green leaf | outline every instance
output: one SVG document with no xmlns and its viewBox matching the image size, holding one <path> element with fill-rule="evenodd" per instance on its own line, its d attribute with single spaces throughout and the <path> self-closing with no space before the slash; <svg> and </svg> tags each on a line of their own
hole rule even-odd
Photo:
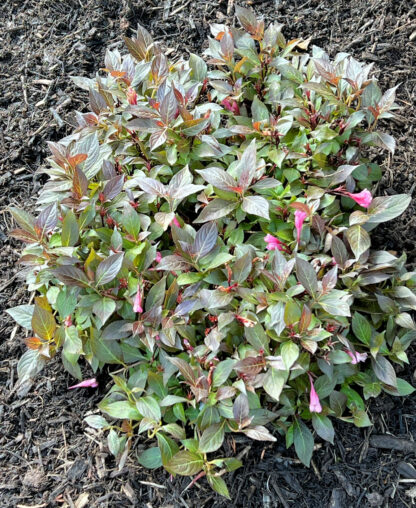
<svg viewBox="0 0 416 508">
<path fill-rule="evenodd" d="M 204 276 L 199 273 L 195 272 L 189 272 L 185 273 L 181 273 L 177 279 L 177 284 L 180 286 L 185 285 L 192 284 L 199 281 Z"/>
<path fill-rule="evenodd" d="M 358 427 L 367 427 L 372 426 L 372 423 L 368 416 L 368 414 L 363 410 L 358 410 L 360 411 L 355 411 L 353 415 L 353 420 L 354 424 Z"/>
<path fill-rule="evenodd" d="M 57 297 L 56 303 L 56 307 L 59 314 L 62 319 L 64 319 L 69 316 L 73 313 L 76 307 L 77 303 L 77 298 L 74 292 L 66 287 L 61 288 Z"/>
<path fill-rule="evenodd" d="M 205 429 L 201 437 L 199 444 L 199 451 L 206 453 L 213 452 L 219 449 L 222 445 L 224 438 L 224 427 L 225 423 L 221 422 L 210 426 Z"/>
<path fill-rule="evenodd" d="M 138 460 L 139 464 L 148 469 L 156 469 L 162 466 L 162 462 L 161 453 L 159 447 L 150 447 L 143 452 L 138 456 Z"/>
<path fill-rule="evenodd" d="M 269 117 L 270 115 L 267 107 L 264 103 L 260 101 L 257 95 L 256 95 L 253 100 L 251 108 L 253 120 L 254 122 L 269 121 Z"/>
<path fill-rule="evenodd" d="M 236 360 L 229 358 L 225 360 L 218 363 L 214 371 L 213 378 L 213 386 L 218 387 L 224 385 L 232 371 L 235 364 Z"/>
<path fill-rule="evenodd" d="M 92 415 L 85 417 L 84 420 L 89 426 L 96 429 L 100 429 L 108 427 L 109 425 L 105 418 L 99 415 Z"/>
<path fill-rule="evenodd" d="M 396 379 L 397 383 L 397 391 L 400 396 L 406 396 L 411 394 L 415 392 L 415 388 L 406 381 L 404 379 L 398 378 Z"/>
<path fill-rule="evenodd" d="M 294 422 L 294 434 L 293 434 L 295 450 L 297 455 L 303 464 L 309 467 L 312 456 L 314 445 L 314 441 L 312 433 L 303 421 L 297 418 L 296 418 Z"/>
<path fill-rule="evenodd" d="M 79 228 L 77 220 L 75 215 L 71 209 L 65 216 L 62 226 L 62 246 L 74 246 L 78 240 L 79 236 Z"/>
<path fill-rule="evenodd" d="M 124 207 L 123 213 L 121 217 L 121 222 L 124 228 L 127 232 L 129 234 L 136 240 L 137 240 L 140 230 L 140 219 L 138 214 L 135 210 L 130 204 L 126 203 Z"/>
<path fill-rule="evenodd" d="M 298 358 L 300 353 L 299 348 L 295 342 L 287 341 L 282 344 L 281 349 L 281 354 L 283 362 L 287 370 L 289 370 Z"/>
<path fill-rule="evenodd" d="M 317 413 L 312 414 L 312 424 L 317 434 L 323 439 L 330 442 L 332 444 L 334 444 L 334 429 L 331 421 L 328 417 Z"/>
<path fill-rule="evenodd" d="M 202 58 L 195 54 L 191 53 L 189 59 L 189 66 L 192 71 L 192 77 L 196 82 L 201 82 L 205 79 L 207 72 L 207 65 Z"/>
<path fill-rule="evenodd" d="M 207 478 L 208 482 L 213 489 L 215 491 L 228 499 L 231 499 L 227 486 L 224 480 L 220 477 L 219 476 L 207 475 Z"/>
<path fill-rule="evenodd" d="M 79 337 L 77 328 L 75 326 L 65 327 L 65 337 L 64 348 L 65 352 L 71 354 L 69 355 L 74 355 L 78 356 L 82 351 L 83 346 L 82 341 Z"/>
<path fill-rule="evenodd" d="M 100 320 L 103 326 L 104 325 L 116 309 L 116 304 L 114 300 L 108 297 L 104 297 L 94 303 L 93 307 L 93 311 Z"/>
<path fill-rule="evenodd" d="M 355 312 L 352 319 L 352 329 L 355 336 L 362 342 L 367 345 L 370 345 L 370 341 L 372 336 L 372 328 L 370 324 L 366 318 L 359 313 Z"/>
<path fill-rule="evenodd" d="M 104 399 L 98 406 L 102 411 L 110 416 L 110 417 L 118 419 L 127 419 L 140 420 L 141 416 L 139 412 L 134 403 L 127 401 L 123 401 L 109 402 L 108 400 Z"/>
<path fill-rule="evenodd" d="M 358 225 L 354 225 L 346 231 L 346 236 L 352 250 L 357 260 L 365 252 L 369 249 L 371 245 L 371 241 L 368 233 L 362 226 Z"/>
<path fill-rule="evenodd" d="M 284 385 L 288 377 L 288 371 L 278 370 L 271 367 L 267 372 L 264 378 L 263 383 L 263 387 L 267 394 L 269 395 L 278 402 L 280 398 Z"/>
<path fill-rule="evenodd" d="M 114 456 L 117 456 L 120 450 L 120 441 L 118 436 L 115 430 L 111 429 L 107 437 L 107 442 L 110 453 Z"/>
<path fill-rule="evenodd" d="M 21 326 L 29 330 L 32 329 L 32 319 L 34 311 L 35 305 L 22 305 L 6 310 L 6 312 Z"/>
<path fill-rule="evenodd" d="M 148 418 L 152 420 L 159 421 L 161 418 L 161 411 L 158 402 L 151 396 L 144 397 L 140 397 L 136 403 L 137 408 L 143 417 Z"/>
<path fill-rule="evenodd" d="M 168 471 L 173 474 L 178 474 L 184 476 L 190 476 L 196 474 L 202 470 L 204 463 L 201 455 L 187 451 L 181 451 L 174 455 L 167 465 L 165 466 Z"/>
<path fill-rule="evenodd" d="M 263 350 L 267 354 L 269 354 L 269 339 L 263 327 L 260 323 L 256 323 L 253 327 L 249 327 L 245 328 L 245 336 L 248 342 L 258 351 Z"/>
<path fill-rule="evenodd" d="M 319 298 L 319 305 L 329 314 L 333 316 L 343 316 L 350 317 L 350 306 L 348 302 L 342 300 L 337 296 L 332 294 L 333 292 L 330 293 Z"/>
</svg>

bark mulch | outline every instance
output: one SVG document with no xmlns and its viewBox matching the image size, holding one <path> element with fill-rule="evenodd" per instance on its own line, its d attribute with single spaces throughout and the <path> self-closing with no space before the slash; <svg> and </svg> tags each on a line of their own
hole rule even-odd
<svg viewBox="0 0 416 508">
<path fill-rule="evenodd" d="M 24 348 L 22 332 L 3 311 L 0 326 L 0 507 L 189 507 L 309 507 L 409 507 L 416 498 L 416 397 L 398 398 L 383 396 L 371 403 L 369 412 L 375 427 L 362 430 L 338 423 L 335 445 L 318 444 L 311 468 L 305 468 L 281 442 L 271 445 L 242 440 L 237 442 L 237 453 L 244 453 L 244 467 L 226 477 L 233 501 L 227 501 L 214 494 L 203 480 L 187 491 L 188 479 L 170 479 L 168 474 L 160 470 L 149 472 L 139 466 L 135 454 L 146 446 L 140 441 L 121 471 L 117 467 L 101 435 L 87 430 L 81 419 L 92 410 L 104 394 L 107 377 L 103 376 L 98 391 L 67 392 L 71 380 L 57 361 L 52 361 L 33 384 L 16 389 L 16 363 Z M 202 51 L 210 22 L 233 22 L 233 0 L 4 0 L 1 6 L 0 30 L 0 311 L 30 301 L 17 261 L 21 246 L 6 236 L 12 222 L 5 208 L 9 204 L 32 208 L 43 180 L 35 173 L 47 156 L 46 141 L 59 139 L 72 129 L 72 111 L 86 109 L 87 98 L 83 92 L 75 89 L 68 75 L 93 75 L 103 64 L 106 46 L 122 48 L 121 35 L 131 35 L 140 21 L 171 55 Z M 394 157 L 376 154 L 384 169 L 384 177 L 378 188 L 378 194 L 414 193 L 416 186 L 415 128 L 416 124 L 416 4 L 410 0 L 256 0 L 249 2 L 240 0 L 241 5 L 250 5 L 267 19 L 285 23 L 286 37 L 312 37 L 312 43 L 325 48 L 332 55 L 340 51 L 348 51 L 358 59 L 374 63 L 374 72 L 384 89 L 400 84 L 397 101 L 402 108 L 389 128 L 397 139 L 398 147 Z M 415 200 L 404 215 L 379 229 L 376 240 L 380 247 L 408 253 L 410 266 L 416 261 L 416 205 Z M 414 384 L 416 355 L 411 353 L 409 366 L 399 374 Z"/>
</svg>

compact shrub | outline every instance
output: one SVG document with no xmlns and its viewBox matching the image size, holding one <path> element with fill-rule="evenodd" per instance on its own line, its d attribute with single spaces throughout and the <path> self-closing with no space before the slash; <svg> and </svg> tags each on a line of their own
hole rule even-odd
<svg viewBox="0 0 416 508">
<path fill-rule="evenodd" d="M 370 73 L 372 65 L 362 65 L 346 53 L 338 53 L 333 61 L 317 46 L 307 53 L 308 40 L 285 40 L 279 24 L 264 25 L 249 9 L 236 8 L 242 30 L 214 24 L 205 61 L 196 55 L 170 62 L 142 27 L 134 39 L 125 39 L 130 54 L 123 56 L 116 50 L 106 52 L 105 69 L 94 79 L 75 77 L 74 82 L 89 93 L 91 113 L 77 113 L 78 129 L 58 143 L 49 143 L 52 156 L 45 173 L 50 177 L 39 197 L 40 212 L 37 218 L 19 209 L 10 210 L 20 227 L 10 234 L 28 243 L 20 262 L 27 267 L 28 290 L 38 292 L 34 305 L 23 305 L 9 311 L 19 324 L 35 332 L 26 342 L 28 349 L 17 365 L 21 380 L 39 373 L 46 361 L 60 351 L 65 369 L 75 378 L 82 379 L 80 363 L 88 362 L 94 372 L 113 364 L 111 388 L 99 407 L 106 417 L 96 414 L 85 418 L 91 427 L 108 430 L 108 449 L 124 463 L 138 433 L 157 440 L 137 460 L 149 468 L 163 467 L 172 474 L 206 476 L 211 486 L 223 495 L 229 495 L 222 474 L 240 466 L 240 461 L 217 453 L 225 439 L 238 432 L 258 441 L 274 441 L 282 435 L 304 464 L 309 465 L 314 445 L 314 434 L 332 443 L 334 438 L 333 417 L 363 427 L 371 424 L 363 402 L 382 393 L 407 396 L 415 389 L 396 375 L 393 363 L 402 366 L 408 362 L 406 351 L 415 336 L 415 325 L 408 310 L 416 309 L 416 274 L 406 272 L 404 255 L 370 249 L 370 233 L 379 223 L 393 219 L 405 210 L 411 198 L 405 195 L 372 198 L 370 190 L 381 177 L 381 168 L 369 160 L 368 147 L 380 147 L 394 152 L 394 138 L 378 129 L 379 120 L 391 118 L 396 89 L 382 93 Z M 94 378 L 79 386 L 97 386 Z"/>
</svg>

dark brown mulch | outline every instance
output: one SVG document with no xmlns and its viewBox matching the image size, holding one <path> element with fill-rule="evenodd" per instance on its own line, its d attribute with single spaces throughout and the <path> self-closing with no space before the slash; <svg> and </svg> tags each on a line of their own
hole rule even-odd
<svg viewBox="0 0 416 508">
<path fill-rule="evenodd" d="M 3 312 L 0 327 L 0 507 L 77 507 L 212 507 L 232 506 L 253 507 L 330 507 L 410 506 L 416 497 L 415 478 L 416 396 L 400 399 L 384 396 L 369 407 L 375 428 L 361 430 L 339 423 L 335 447 L 323 443 L 314 456 L 313 468 L 305 469 L 280 442 L 272 446 L 243 441 L 237 443 L 237 452 L 246 451 L 243 468 L 227 476 L 233 501 L 227 502 L 212 493 L 204 481 L 184 492 L 188 479 L 171 480 L 163 471 L 149 472 L 138 466 L 134 452 L 122 470 L 118 470 L 100 435 L 86 431 L 81 418 L 95 407 L 105 390 L 105 376 L 99 391 L 68 392 L 69 377 L 54 360 L 27 390 L 16 391 L 16 362 L 24 350 L 21 332 Z M 232 1 L 190 0 L 4 0 L 0 20 L 0 281 L 0 310 L 27 302 L 29 298 L 16 263 L 20 246 L 5 236 L 12 223 L 4 208 L 7 204 L 31 207 L 42 182 L 33 174 L 47 155 L 46 140 L 57 140 L 71 130 L 71 111 L 85 108 L 85 96 L 72 85 L 67 75 L 91 75 L 102 65 L 105 48 L 109 45 L 121 47 L 121 34 L 130 34 L 139 21 L 173 54 L 202 51 L 210 22 L 233 21 Z M 416 5 L 410 0 L 252 0 L 253 7 L 268 20 L 277 20 L 286 24 L 287 37 L 312 36 L 312 43 L 326 48 L 332 55 L 339 51 L 349 51 L 357 58 L 375 64 L 375 73 L 384 89 L 400 83 L 398 102 L 402 108 L 395 123 L 389 125 L 399 143 L 395 156 L 381 158 L 385 172 L 378 190 L 381 194 L 413 193 L 416 186 L 414 141 L 416 120 L 415 94 L 416 90 Z M 377 235 L 379 246 L 408 253 L 410 261 L 415 261 L 415 201 L 404 216 L 383 227 Z M 411 355 L 411 365 L 400 374 L 414 384 L 415 355 Z"/>
</svg>

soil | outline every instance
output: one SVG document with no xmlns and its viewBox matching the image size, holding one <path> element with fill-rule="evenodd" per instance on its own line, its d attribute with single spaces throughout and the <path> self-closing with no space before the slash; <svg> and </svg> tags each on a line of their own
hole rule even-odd
<svg viewBox="0 0 416 508">
<path fill-rule="evenodd" d="M 241 440 L 236 443 L 238 453 L 245 452 L 244 467 L 226 477 L 233 501 L 227 501 L 211 492 L 204 479 L 187 491 L 188 479 L 172 479 L 163 471 L 148 472 L 138 465 L 135 454 L 146 446 L 141 441 L 120 471 L 115 463 L 101 435 L 87 431 L 82 421 L 86 413 L 93 411 L 105 391 L 105 376 L 97 391 L 89 389 L 76 393 L 66 390 L 72 379 L 53 360 L 33 384 L 16 389 L 16 363 L 24 349 L 22 332 L 3 311 L 0 324 L 0 507 L 180 507 L 330 507 L 411 506 L 416 496 L 416 444 L 416 395 L 405 398 L 381 397 L 371 404 L 369 412 L 375 426 L 365 430 L 338 423 L 335 445 L 318 444 L 311 469 L 303 467 L 281 441 L 272 445 Z M 6 236 L 12 222 L 4 207 L 10 204 L 32 208 L 43 180 L 36 172 L 47 155 L 46 141 L 59 139 L 72 130 L 72 111 L 86 109 L 86 95 L 74 87 L 68 75 L 92 76 L 103 64 L 105 47 L 122 47 L 121 36 L 132 34 L 138 22 L 145 26 L 171 55 L 199 52 L 204 48 L 209 22 L 233 22 L 233 0 L 3 0 L 0 27 L 0 310 L 30 301 L 17 262 L 21 245 Z M 358 59 L 374 63 L 374 72 L 384 89 L 400 84 L 397 97 L 401 109 L 393 123 L 388 124 L 399 144 L 394 156 L 376 156 L 384 169 L 384 177 L 377 190 L 378 194 L 413 193 L 416 187 L 416 158 L 414 140 L 416 125 L 416 4 L 410 0 L 239 0 L 242 5 L 250 4 L 267 19 L 285 23 L 286 37 L 312 37 L 311 43 L 325 48 L 332 55 L 340 51 L 348 51 Z M 416 261 L 415 200 L 404 215 L 379 230 L 377 240 L 380 247 L 408 253 L 410 266 Z M 409 366 L 399 374 L 415 384 L 416 355 L 411 353 Z"/>
</svg>

